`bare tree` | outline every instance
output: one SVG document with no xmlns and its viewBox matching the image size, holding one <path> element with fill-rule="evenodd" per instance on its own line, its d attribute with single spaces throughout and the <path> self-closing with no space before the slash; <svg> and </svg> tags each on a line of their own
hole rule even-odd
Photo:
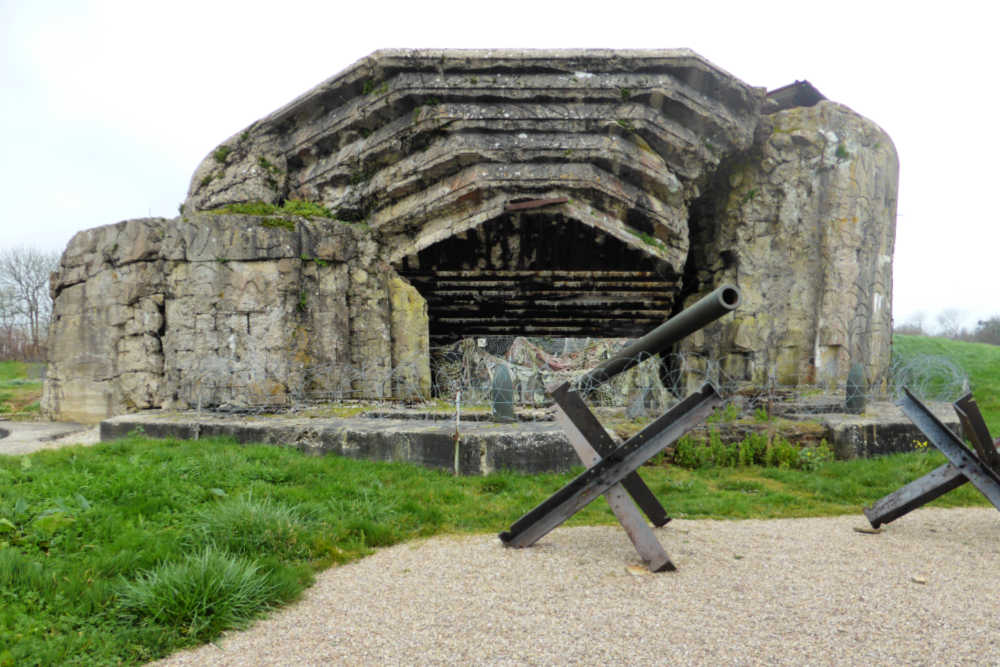
<svg viewBox="0 0 1000 667">
<path fill-rule="evenodd" d="M 996 345 L 1000 345 L 1000 315 L 995 315 L 987 319 L 978 321 L 972 336 L 973 341 L 986 343 Z"/>
<path fill-rule="evenodd" d="M 940 313 L 937 318 L 937 322 L 941 336 L 952 339 L 960 338 L 965 333 L 962 324 L 964 313 L 960 310 L 956 308 L 947 308 Z"/>
<path fill-rule="evenodd" d="M 919 311 L 911 315 L 904 323 L 894 326 L 894 333 L 914 335 L 927 335 L 925 324 L 926 316 L 923 311 Z"/>
<path fill-rule="evenodd" d="M 31 346 L 35 354 L 39 351 L 47 326 L 52 304 L 49 292 L 49 276 L 58 267 L 59 257 L 58 253 L 41 251 L 32 248 L 0 249 L 0 287 L 13 297 L 15 304 L 15 313 L 21 323 L 26 327 Z"/>
<path fill-rule="evenodd" d="M 16 351 L 15 338 L 18 333 L 18 306 L 16 297 L 10 288 L 0 286 L 0 360 L 14 358 Z"/>
</svg>

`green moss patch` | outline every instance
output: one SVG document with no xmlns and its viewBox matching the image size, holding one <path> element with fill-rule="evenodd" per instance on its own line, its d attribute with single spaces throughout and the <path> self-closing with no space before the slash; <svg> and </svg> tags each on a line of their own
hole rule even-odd
<svg viewBox="0 0 1000 667">
<path fill-rule="evenodd" d="M 335 215 L 327 208 L 317 203 L 301 200 L 289 199 L 280 206 L 262 201 L 233 203 L 207 212 L 213 214 L 232 214 L 257 216 L 266 218 L 259 223 L 267 227 L 279 227 L 294 231 L 296 227 L 295 219 L 284 217 L 289 215 L 309 218 L 323 218 L 336 220 Z"/>
</svg>

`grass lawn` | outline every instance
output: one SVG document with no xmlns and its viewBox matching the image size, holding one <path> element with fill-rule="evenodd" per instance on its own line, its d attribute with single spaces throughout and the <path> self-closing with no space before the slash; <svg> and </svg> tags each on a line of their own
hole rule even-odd
<svg viewBox="0 0 1000 667">
<path fill-rule="evenodd" d="M 0 366 L 0 417 L 15 419 L 37 419 L 42 388 L 41 373 L 42 364 L 7 361 L 1 361 Z"/>
</svg>

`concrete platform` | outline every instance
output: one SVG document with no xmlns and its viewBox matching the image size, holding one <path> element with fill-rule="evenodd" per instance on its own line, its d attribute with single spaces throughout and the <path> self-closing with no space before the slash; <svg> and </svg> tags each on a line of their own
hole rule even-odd
<svg viewBox="0 0 1000 667">
<path fill-rule="evenodd" d="M 308 454 L 334 454 L 357 459 L 406 462 L 454 471 L 466 475 L 483 475 L 504 469 L 528 473 L 565 471 L 580 464 L 565 436 L 554 422 L 532 421 L 504 424 L 487 421 L 462 421 L 457 446 L 453 419 L 418 418 L 418 414 L 399 413 L 388 416 L 340 418 L 285 415 L 256 416 L 152 411 L 111 418 L 100 424 L 100 440 L 112 440 L 140 430 L 150 437 L 193 439 L 212 436 L 229 436 L 242 443 L 258 442 L 294 447 Z M 926 439 L 893 403 L 871 403 L 863 415 L 829 414 L 785 415 L 816 423 L 838 459 L 869 457 L 912 450 Z M 958 421 L 950 405 L 941 403 L 930 406 L 946 425 L 958 432 Z M 470 419 L 483 417 L 469 414 Z"/>
<path fill-rule="evenodd" d="M 568 470 L 579 462 L 565 435 L 553 422 L 525 422 L 510 424 L 487 422 L 462 422 L 456 445 L 454 420 L 365 418 L 317 418 L 286 416 L 215 416 L 178 413 L 147 412 L 117 417 L 103 421 L 100 426 L 101 441 L 122 437 L 138 429 L 150 437 L 191 439 L 213 436 L 229 436 L 242 443 L 258 442 L 294 447 L 308 454 L 335 454 L 356 459 L 408 462 L 430 467 L 452 470 L 465 475 L 483 475 L 506 469 L 530 473 Z"/>
<path fill-rule="evenodd" d="M 890 402 L 873 402 L 868 404 L 863 415 L 832 413 L 785 415 L 790 418 L 817 421 L 825 427 L 827 432 L 826 438 L 837 459 L 868 458 L 881 455 L 913 451 L 918 443 L 926 442 L 926 438 L 903 413 L 899 407 Z M 961 434 L 960 423 L 951 404 L 936 402 L 926 405 L 949 429 Z"/>
</svg>

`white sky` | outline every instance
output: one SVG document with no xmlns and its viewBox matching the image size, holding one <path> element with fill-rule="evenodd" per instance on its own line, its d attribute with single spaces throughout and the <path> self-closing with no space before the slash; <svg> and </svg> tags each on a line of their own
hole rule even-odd
<svg viewBox="0 0 1000 667">
<path fill-rule="evenodd" d="M 996 77 L 1000 25 L 985 2 L 863 2 L 671 1 L 611 3 L 503 0 L 339 2 L 194 0 L 0 0 L 0 248 L 23 246 L 62 251 L 75 231 L 145 215 L 175 217 L 195 167 L 218 143 L 376 49 L 421 47 L 520 48 L 689 48 L 748 83 L 771 89 L 806 78 L 829 98 L 852 108 L 883 127 L 895 142 L 901 165 L 895 261 L 894 317 L 900 323 L 923 311 L 929 325 L 944 308 L 961 309 L 968 324 L 1000 312 L 998 213 L 986 204 L 1000 172 L 1000 143 L 997 113 L 1000 103 Z"/>
</svg>

